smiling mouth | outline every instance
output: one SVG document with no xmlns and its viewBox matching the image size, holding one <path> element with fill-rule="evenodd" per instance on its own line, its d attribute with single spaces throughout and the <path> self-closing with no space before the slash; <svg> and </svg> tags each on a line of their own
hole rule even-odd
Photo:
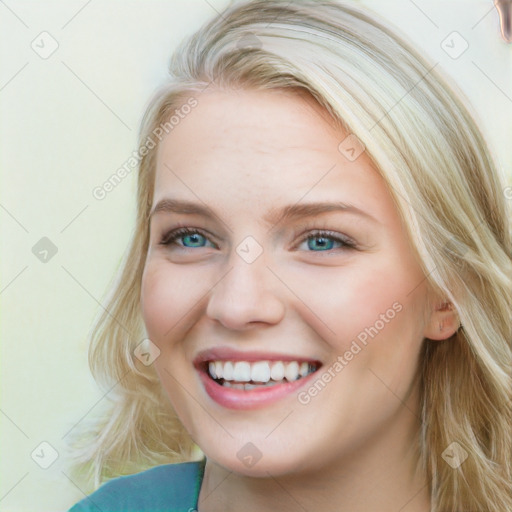
<svg viewBox="0 0 512 512">
<path fill-rule="evenodd" d="M 210 360 L 203 363 L 203 370 L 210 378 L 222 387 L 248 391 L 255 389 L 260 389 L 297 381 L 306 377 L 317 371 L 321 365 L 318 361 L 270 361 L 266 360 L 254 361 Z"/>
</svg>

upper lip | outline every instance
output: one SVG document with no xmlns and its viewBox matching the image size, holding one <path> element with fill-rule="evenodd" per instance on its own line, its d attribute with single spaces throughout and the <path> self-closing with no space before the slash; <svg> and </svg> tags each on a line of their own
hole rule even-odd
<svg viewBox="0 0 512 512">
<path fill-rule="evenodd" d="M 194 359 L 194 365 L 200 365 L 206 362 L 213 361 L 245 361 L 249 362 L 256 361 L 285 361 L 312 362 L 320 364 L 322 363 L 315 358 L 274 352 L 262 351 L 242 351 L 227 347 L 217 347 L 204 350 L 199 352 Z"/>
</svg>

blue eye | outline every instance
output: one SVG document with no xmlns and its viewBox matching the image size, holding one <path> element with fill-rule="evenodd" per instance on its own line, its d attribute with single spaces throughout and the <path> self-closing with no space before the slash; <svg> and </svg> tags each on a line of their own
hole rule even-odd
<svg viewBox="0 0 512 512">
<path fill-rule="evenodd" d="M 327 252 L 336 249 L 348 249 L 357 247 L 351 239 L 340 234 L 337 234 L 326 231 L 315 231 L 309 233 L 301 239 L 298 248 L 307 241 L 307 248 L 306 252 Z M 209 236 L 199 230 L 190 228 L 180 228 L 165 234 L 159 244 L 167 246 L 176 245 L 188 249 L 208 247 L 216 247 L 213 243 L 209 241 Z"/>
<path fill-rule="evenodd" d="M 328 250 L 332 249 L 335 242 L 332 238 L 320 236 L 313 237 L 309 237 L 307 241 L 308 241 L 308 248 L 315 251 L 318 249 L 322 251 L 324 250 Z"/>
<path fill-rule="evenodd" d="M 181 239 L 183 241 L 183 245 L 189 247 L 201 247 L 205 244 L 203 243 L 206 239 L 200 234 L 196 233 L 192 234 L 187 234 L 182 236 Z"/>
<path fill-rule="evenodd" d="M 335 235 L 325 231 L 318 231 L 311 234 L 309 234 L 301 240 L 301 244 L 307 241 L 307 247 L 313 252 L 324 252 L 329 251 L 335 248 L 336 244 L 338 249 L 348 248 L 354 248 L 355 244 L 350 239 L 346 239 L 340 236 L 335 236 Z"/>
<path fill-rule="evenodd" d="M 173 244 L 185 247 L 186 248 L 198 248 L 205 247 L 205 243 L 207 242 L 207 236 L 199 231 L 194 229 L 185 228 L 181 228 L 171 232 L 164 236 L 160 243 L 163 245 L 171 245 Z M 176 243 L 179 239 L 183 243 Z"/>
</svg>

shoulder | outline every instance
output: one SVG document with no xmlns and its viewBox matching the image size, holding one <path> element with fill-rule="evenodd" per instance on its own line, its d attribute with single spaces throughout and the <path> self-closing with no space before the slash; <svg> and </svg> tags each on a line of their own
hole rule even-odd
<svg viewBox="0 0 512 512">
<path fill-rule="evenodd" d="M 196 506 L 204 468 L 204 459 L 203 461 L 161 465 L 133 475 L 117 477 L 107 482 L 89 496 L 72 507 L 68 512 L 165 512 L 185 512 Z"/>
</svg>

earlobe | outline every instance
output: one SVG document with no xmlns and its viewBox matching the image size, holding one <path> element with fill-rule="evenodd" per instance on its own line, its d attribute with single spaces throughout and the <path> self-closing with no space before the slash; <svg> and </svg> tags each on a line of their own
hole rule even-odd
<svg viewBox="0 0 512 512">
<path fill-rule="evenodd" d="M 428 323 L 425 330 L 424 337 L 433 340 L 444 340 L 452 336 L 460 327 L 460 322 L 458 314 L 453 305 L 450 301 L 446 300 L 435 304 Z"/>
</svg>

